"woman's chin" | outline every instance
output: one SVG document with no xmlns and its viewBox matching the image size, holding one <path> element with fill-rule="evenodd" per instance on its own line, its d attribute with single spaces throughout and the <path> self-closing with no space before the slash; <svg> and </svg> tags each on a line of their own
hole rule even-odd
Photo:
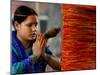
<svg viewBox="0 0 100 75">
<path fill-rule="evenodd" d="M 32 37 L 32 40 L 35 40 L 36 38 L 37 37 Z"/>
<path fill-rule="evenodd" d="M 28 40 L 31 40 L 29 41 L 36 39 L 32 37 L 28 38 Z"/>
<path fill-rule="evenodd" d="M 28 40 L 32 41 L 30 40 L 36 40 L 36 36 L 32 37 L 34 36 L 30 37 Z"/>
</svg>

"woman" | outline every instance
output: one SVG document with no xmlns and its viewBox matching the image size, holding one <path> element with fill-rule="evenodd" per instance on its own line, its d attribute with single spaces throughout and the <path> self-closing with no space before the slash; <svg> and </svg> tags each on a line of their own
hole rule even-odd
<svg viewBox="0 0 100 75">
<path fill-rule="evenodd" d="M 43 34 L 38 32 L 37 30 L 38 20 L 38 16 L 36 12 L 32 9 L 28 7 L 24 6 L 21 6 L 17 8 L 15 12 L 13 21 L 13 25 L 15 29 L 15 31 L 12 31 L 12 67 L 11 65 L 12 74 L 25 73 L 29 73 L 44 72 L 47 64 L 51 66 L 53 69 L 60 70 L 60 63 L 53 58 L 55 57 L 53 57 L 51 52 L 46 46 L 47 39 L 45 38 Z"/>
</svg>

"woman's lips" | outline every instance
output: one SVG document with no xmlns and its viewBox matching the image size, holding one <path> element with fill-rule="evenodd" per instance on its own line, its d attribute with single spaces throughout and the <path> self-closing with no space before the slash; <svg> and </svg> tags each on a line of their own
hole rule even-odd
<svg viewBox="0 0 100 75">
<path fill-rule="evenodd" d="M 35 34 L 37 33 L 33 33 L 32 36 L 33 39 L 35 39 L 37 35 Z"/>
</svg>

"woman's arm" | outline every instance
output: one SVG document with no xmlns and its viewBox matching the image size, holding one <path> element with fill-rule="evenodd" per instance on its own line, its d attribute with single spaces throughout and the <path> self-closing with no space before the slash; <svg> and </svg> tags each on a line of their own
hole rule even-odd
<svg viewBox="0 0 100 75">
<path fill-rule="evenodd" d="M 18 61 L 18 59 L 17 55 L 14 51 L 14 48 L 11 49 L 13 49 L 12 52 L 12 60 L 11 73 L 12 74 L 25 73 L 23 72 L 28 71 L 25 69 L 30 69 L 31 72 L 32 69 L 32 64 L 34 64 L 34 61 L 33 56 L 29 56 L 29 57 L 21 61 Z"/>
<path fill-rule="evenodd" d="M 61 67 L 60 62 L 56 60 L 54 56 L 50 55 L 49 55 L 45 53 L 45 56 L 44 54 L 43 58 L 47 63 L 47 64 L 53 68 L 53 69 L 57 70 L 61 70 Z"/>
</svg>

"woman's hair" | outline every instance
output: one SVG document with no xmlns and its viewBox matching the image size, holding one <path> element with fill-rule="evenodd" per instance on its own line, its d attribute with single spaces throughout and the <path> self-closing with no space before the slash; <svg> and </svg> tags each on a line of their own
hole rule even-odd
<svg viewBox="0 0 100 75">
<path fill-rule="evenodd" d="M 36 15 L 37 17 L 37 14 L 33 9 L 23 5 L 19 7 L 18 7 L 15 12 L 14 14 L 13 23 L 14 28 L 15 28 L 15 24 L 14 24 L 16 20 L 19 24 L 20 23 L 23 22 L 28 16 L 32 15 Z"/>
</svg>

